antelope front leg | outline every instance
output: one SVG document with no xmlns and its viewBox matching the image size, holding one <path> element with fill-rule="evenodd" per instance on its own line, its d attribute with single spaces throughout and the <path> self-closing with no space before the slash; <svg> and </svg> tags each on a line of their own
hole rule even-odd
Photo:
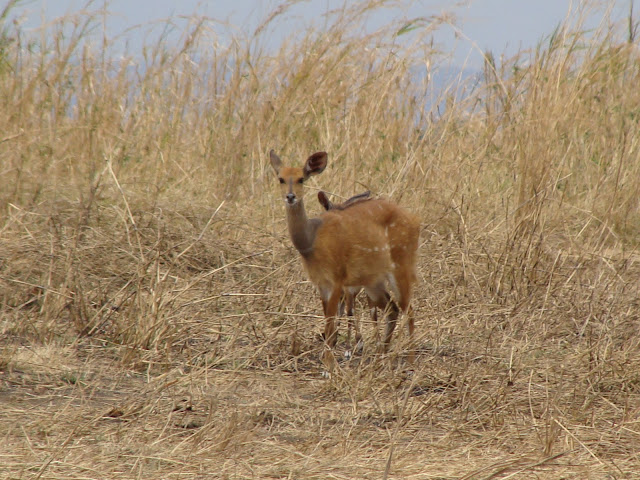
<svg viewBox="0 0 640 480">
<path fill-rule="evenodd" d="M 342 289 L 338 288 L 333 290 L 327 300 L 323 300 L 323 308 L 325 316 L 324 347 L 324 351 L 322 356 L 322 360 L 328 372 L 332 372 L 336 365 L 336 361 L 332 351 L 337 341 L 336 317 L 338 309 L 338 305 L 342 294 Z"/>
<path fill-rule="evenodd" d="M 325 324 L 324 339 L 327 345 L 333 348 L 337 342 L 337 338 L 336 317 L 338 312 L 338 308 L 342 293 L 342 288 L 334 288 L 326 302 L 323 302 L 325 318 Z"/>
<path fill-rule="evenodd" d="M 358 292 L 359 291 L 353 292 L 348 289 L 344 291 L 343 299 L 341 305 L 344 303 L 346 311 L 346 315 L 348 320 L 347 325 L 348 325 L 347 332 L 347 345 L 351 348 L 351 330 L 354 329 L 355 333 L 355 341 L 357 346 L 361 341 L 361 335 L 359 325 L 355 318 L 354 312 L 355 304 L 355 298 Z"/>
</svg>

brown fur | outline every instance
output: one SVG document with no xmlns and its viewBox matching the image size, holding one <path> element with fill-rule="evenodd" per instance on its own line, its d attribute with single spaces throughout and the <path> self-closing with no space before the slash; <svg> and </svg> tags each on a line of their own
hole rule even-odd
<svg viewBox="0 0 640 480">
<path fill-rule="evenodd" d="M 360 345 L 361 336 L 358 322 L 354 320 L 355 299 L 361 290 L 361 288 L 347 288 L 343 293 L 342 299 L 339 304 L 339 316 L 346 314 L 348 319 L 347 344 L 351 343 L 351 333 L 352 327 L 355 331 L 355 337 L 356 345 Z M 353 196 L 341 203 L 332 203 L 325 191 L 319 191 L 317 195 L 319 203 L 326 210 L 343 210 L 356 203 L 372 199 L 370 190 Z M 377 326 L 377 308 L 369 300 L 369 306 L 373 323 Z"/>
</svg>

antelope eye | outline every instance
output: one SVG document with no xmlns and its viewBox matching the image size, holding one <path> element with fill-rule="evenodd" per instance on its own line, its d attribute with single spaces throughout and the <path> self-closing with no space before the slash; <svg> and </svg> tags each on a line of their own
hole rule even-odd
<svg viewBox="0 0 640 480">
<path fill-rule="evenodd" d="M 304 178 L 300 178 L 297 183 L 302 184 L 303 184 L 304 180 Z"/>
<path fill-rule="evenodd" d="M 285 182 L 285 180 L 283 178 L 279 178 L 279 180 L 280 184 L 284 184 Z"/>
</svg>

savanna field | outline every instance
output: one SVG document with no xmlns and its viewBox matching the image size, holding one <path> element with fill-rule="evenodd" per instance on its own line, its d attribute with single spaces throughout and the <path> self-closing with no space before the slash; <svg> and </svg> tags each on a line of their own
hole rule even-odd
<svg viewBox="0 0 640 480">
<path fill-rule="evenodd" d="M 284 2 L 253 32 L 220 43 L 205 19 L 193 16 L 175 44 L 163 37 L 123 56 L 101 33 L 102 13 L 89 10 L 49 24 L 42 35 L 30 35 L 10 20 L 18 3 L 10 1 L 0 16 L 0 477 L 10 479 L 580 479 L 640 479 L 640 54 L 636 13 L 617 24 L 604 20 L 596 31 L 583 28 L 586 9 L 581 10 L 534 46 L 509 59 L 484 51 L 485 63 L 476 75 L 433 81 L 448 59 L 430 37 L 455 20 L 445 16 L 390 23 L 373 32 L 363 28 L 369 14 L 387 2 L 356 2 L 332 15 L 317 29 L 293 32 L 276 50 L 266 46 L 292 2 Z M 328 168 L 305 187 L 307 212 L 318 216 L 317 190 L 323 189 L 337 202 L 366 190 L 393 199 L 421 219 L 415 296 L 416 340 L 411 346 L 403 323 L 398 326 L 389 353 L 377 353 L 382 326 L 373 324 L 364 294 L 355 303 L 366 346 L 359 354 L 346 358 L 346 320 L 340 321 L 336 368 L 328 377 L 321 359 L 323 319 L 320 298 L 306 277 L 287 230 L 284 205 L 268 158 L 273 147 L 287 164 L 301 165 L 313 151 L 328 151 Z M 406 361 L 411 347 L 416 361 Z"/>
</svg>

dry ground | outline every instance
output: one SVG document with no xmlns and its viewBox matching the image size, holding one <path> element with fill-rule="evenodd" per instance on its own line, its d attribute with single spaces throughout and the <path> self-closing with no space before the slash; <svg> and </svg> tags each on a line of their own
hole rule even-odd
<svg viewBox="0 0 640 480">
<path fill-rule="evenodd" d="M 376 338 L 364 305 L 358 305 L 368 345 L 362 354 L 342 363 L 330 379 L 324 378 L 318 335 L 322 327 L 319 301 L 306 281 L 283 231 L 259 255 L 235 254 L 235 260 L 207 271 L 166 275 L 161 265 L 151 278 L 166 278 L 154 288 L 162 291 L 163 340 L 155 351 L 140 345 L 111 343 L 96 333 L 86 336 L 59 335 L 55 340 L 38 340 L 28 329 L 37 325 L 44 298 L 35 294 L 3 319 L 3 357 L 0 392 L 3 408 L 0 416 L 2 476 L 16 478 L 381 478 L 389 466 L 389 478 L 634 478 L 640 469 L 639 446 L 640 371 L 637 264 L 615 266 L 603 258 L 577 265 L 559 250 L 553 280 L 518 304 L 498 304 L 465 279 L 455 243 L 424 230 L 419 266 L 420 282 L 415 298 L 419 337 L 418 357 L 412 368 L 404 358 L 404 330 L 396 339 L 394 351 L 383 358 L 372 353 Z M 93 330 L 115 330 L 136 287 L 125 287 L 121 302 L 87 306 Z M 73 322 L 73 300 L 61 303 L 60 317 Z M 303 353 L 289 354 L 294 331 Z M 212 286 L 209 281 L 214 271 L 221 278 Z"/>
</svg>

